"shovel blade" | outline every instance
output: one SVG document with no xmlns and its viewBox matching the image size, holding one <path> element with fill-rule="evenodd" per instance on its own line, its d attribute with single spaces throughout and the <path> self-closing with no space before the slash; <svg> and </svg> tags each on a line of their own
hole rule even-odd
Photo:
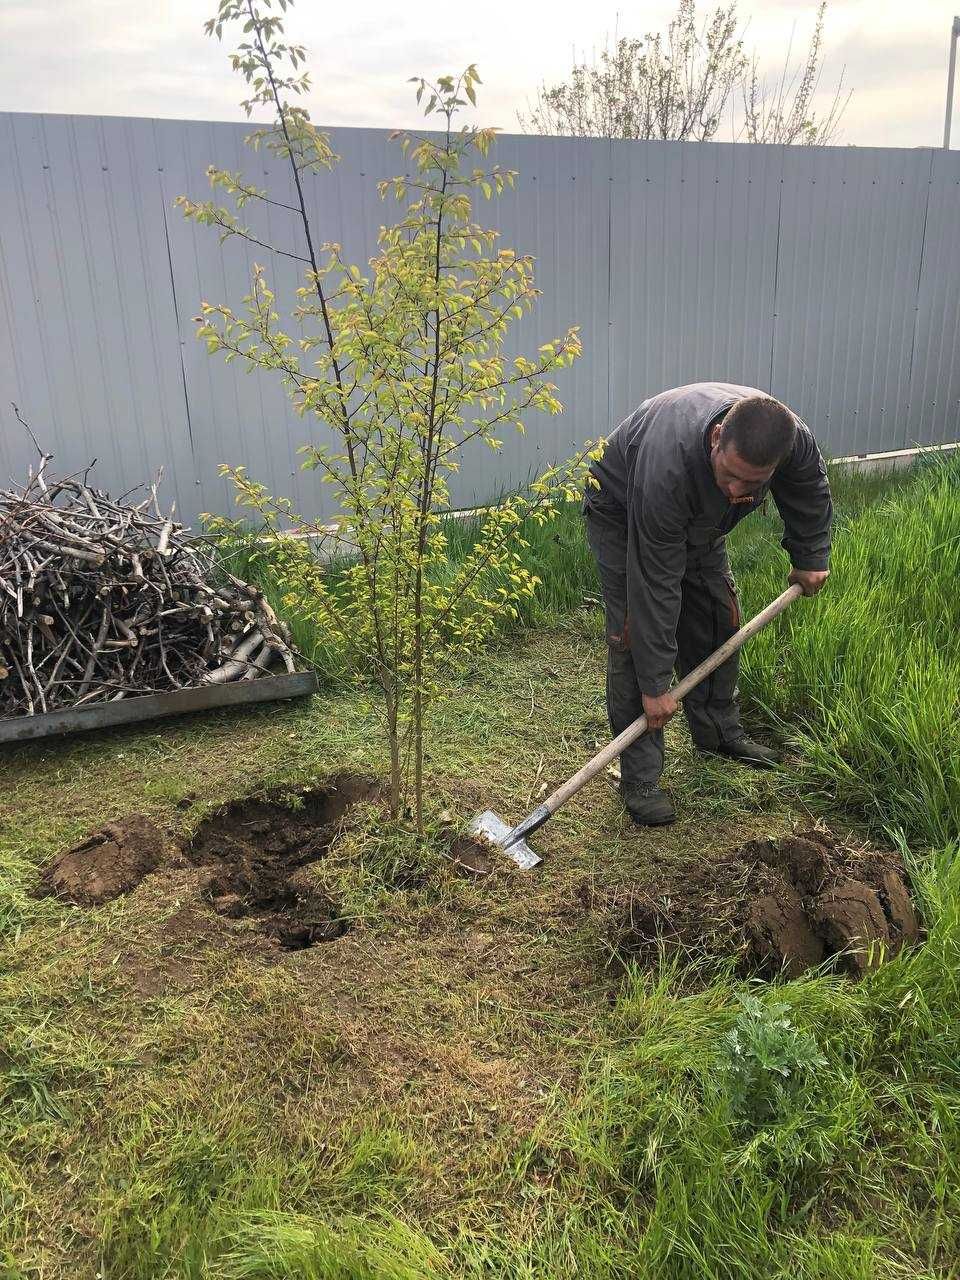
<svg viewBox="0 0 960 1280">
<path fill-rule="evenodd" d="M 513 828 L 492 811 L 488 810 L 477 815 L 470 823 L 468 829 L 469 833 L 479 837 L 499 848 L 523 870 L 527 870 L 539 864 L 542 860 L 530 847 L 525 840 L 518 840 L 505 847 L 504 841 Z"/>
</svg>

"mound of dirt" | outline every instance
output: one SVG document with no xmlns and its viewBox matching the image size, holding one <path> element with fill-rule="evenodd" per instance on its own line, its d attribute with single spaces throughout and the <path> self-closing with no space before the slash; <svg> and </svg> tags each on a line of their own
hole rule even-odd
<svg viewBox="0 0 960 1280">
<path fill-rule="evenodd" d="M 488 876 L 494 868 L 494 854 L 491 846 L 478 837 L 452 834 L 447 837 L 448 855 L 458 873 L 469 878 Z"/>
<path fill-rule="evenodd" d="M 336 784 L 301 794 L 297 808 L 273 798 L 251 798 L 231 803 L 205 820 L 183 850 L 188 862 L 202 869 L 201 894 L 216 913 L 231 919 L 248 919 L 285 949 L 297 950 L 340 937 L 349 927 L 336 907 L 313 883 L 309 868 L 324 856 L 336 833 L 337 825 L 351 806 L 376 794 L 378 787 L 373 780 L 349 777 L 337 779 Z"/>
<path fill-rule="evenodd" d="M 163 851 L 163 839 L 160 832 L 145 816 L 132 814 L 110 824 L 86 837 L 81 843 L 59 855 L 41 873 L 41 895 L 51 895 L 82 906 L 95 906 L 128 892 L 159 865 Z"/>
<path fill-rule="evenodd" d="M 752 841 L 713 860 L 678 869 L 659 881 L 655 894 L 646 885 L 618 893 L 607 908 L 616 946 L 626 954 L 652 958 L 664 942 L 691 955 L 737 955 L 742 972 L 783 973 L 791 977 L 831 959 L 838 970 L 860 975 L 883 954 L 888 957 L 920 937 L 920 926 L 908 889 L 904 867 L 898 854 L 845 844 L 826 832 L 811 830 L 777 840 Z"/>
</svg>

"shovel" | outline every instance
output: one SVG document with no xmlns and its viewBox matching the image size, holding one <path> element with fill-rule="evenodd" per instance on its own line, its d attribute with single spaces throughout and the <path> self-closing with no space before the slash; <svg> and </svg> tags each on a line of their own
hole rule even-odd
<svg viewBox="0 0 960 1280">
<path fill-rule="evenodd" d="M 469 832 L 500 848 L 522 869 L 531 869 L 543 860 L 527 844 L 526 837 L 541 827 L 565 804 L 647 729 L 647 717 L 642 715 L 625 729 L 575 774 L 558 788 L 516 826 L 511 827 L 492 811 L 487 810 L 477 815 L 469 825 Z M 799 585 L 793 584 L 673 687 L 670 691 L 678 702 L 713 671 L 721 665 L 803 593 Z"/>
</svg>

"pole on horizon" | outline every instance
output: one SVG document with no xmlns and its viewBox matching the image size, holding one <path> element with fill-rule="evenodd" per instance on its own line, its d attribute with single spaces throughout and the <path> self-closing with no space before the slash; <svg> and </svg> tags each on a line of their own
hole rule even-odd
<svg viewBox="0 0 960 1280">
<path fill-rule="evenodd" d="M 955 80 L 957 47 L 960 36 L 960 15 L 954 16 L 951 33 L 946 106 L 943 149 L 949 149 L 953 109 L 954 84 Z"/>
</svg>

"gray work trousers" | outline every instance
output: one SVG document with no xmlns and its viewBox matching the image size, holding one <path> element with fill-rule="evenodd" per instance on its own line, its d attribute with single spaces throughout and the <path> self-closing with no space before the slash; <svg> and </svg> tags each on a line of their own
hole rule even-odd
<svg viewBox="0 0 960 1280">
<path fill-rule="evenodd" d="M 622 518 L 592 504 L 589 496 L 583 506 L 587 537 L 599 569 L 608 641 L 606 697 L 611 734 L 617 735 L 643 713 L 642 698 L 630 646 L 630 627 L 643 627 L 643 619 L 627 617 L 627 527 Z M 731 636 L 740 626 L 739 602 L 722 541 L 695 558 L 690 556 L 682 583 L 682 599 L 676 634 L 677 649 L 676 672 L 681 678 Z M 683 706 L 694 743 L 707 751 L 744 736 L 737 697 L 738 655 L 732 657 L 685 697 Z M 663 731 L 648 731 L 621 754 L 621 787 L 625 790 L 638 785 L 646 787 L 657 782 L 663 769 L 664 750 Z"/>
</svg>

